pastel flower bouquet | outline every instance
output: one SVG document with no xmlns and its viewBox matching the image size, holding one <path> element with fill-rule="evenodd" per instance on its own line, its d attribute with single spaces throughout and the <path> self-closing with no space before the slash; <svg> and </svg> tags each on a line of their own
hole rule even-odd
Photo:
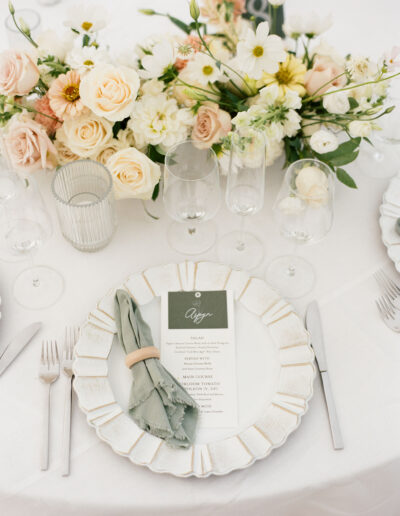
<svg viewBox="0 0 400 516">
<path fill-rule="evenodd" d="M 330 166 L 339 180 L 353 189 L 357 185 L 343 167 L 357 158 L 362 139 L 368 142 L 371 132 L 379 129 L 378 119 L 394 110 L 387 103 L 387 88 L 389 80 L 399 74 L 395 69 L 400 66 L 400 48 L 395 48 L 377 63 L 364 56 L 339 56 L 334 49 L 318 41 L 318 35 L 330 26 L 330 19 L 289 17 L 284 25 L 285 39 L 269 32 L 274 26 L 274 5 L 283 1 L 271 1 L 271 22 L 256 23 L 245 14 L 245 0 L 204 0 L 201 7 L 193 0 L 190 4 L 191 23 L 187 23 L 169 14 L 158 13 L 151 9 L 142 9 L 140 13 L 150 16 L 166 16 L 183 34 L 151 36 L 115 59 L 101 44 L 99 35 L 105 24 L 106 15 L 99 8 L 81 7 L 65 23 L 69 31 L 62 37 L 52 31 L 42 32 L 35 42 L 23 20 L 16 20 L 13 5 L 8 6 L 16 26 L 31 45 L 31 50 L 5 50 L 0 55 L 0 119 L 2 151 L 14 169 L 26 172 L 55 167 L 84 157 L 104 163 L 113 175 L 116 198 L 150 199 L 157 196 L 164 154 L 178 142 L 191 138 L 200 149 L 212 147 L 222 162 L 228 153 L 234 133 L 244 140 L 256 132 L 265 136 L 267 166 L 285 153 L 287 164 L 303 158 L 316 158 Z"/>
</svg>

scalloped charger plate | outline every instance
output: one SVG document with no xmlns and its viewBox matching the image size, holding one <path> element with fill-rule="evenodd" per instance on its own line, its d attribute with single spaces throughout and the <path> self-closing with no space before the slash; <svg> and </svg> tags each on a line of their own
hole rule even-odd
<svg viewBox="0 0 400 516">
<path fill-rule="evenodd" d="M 223 475 L 237 469 L 248 467 L 257 460 L 267 457 L 273 449 L 281 446 L 298 426 L 312 396 L 315 373 L 314 356 L 307 331 L 292 307 L 262 280 L 218 263 L 188 261 L 154 267 L 129 276 L 124 283 L 109 291 L 89 315 L 76 347 L 74 388 L 78 397 L 80 407 L 86 415 L 88 424 L 94 427 L 99 438 L 109 444 L 115 452 L 130 459 L 135 464 L 144 465 L 156 472 L 165 472 L 181 477 L 206 477 L 212 474 Z M 127 414 L 127 409 L 132 373 L 124 366 L 123 353 L 117 341 L 113 307 L 115 291 L 119 288 L 126 289 L 139 305 L 144 318 L 151 325 L 155 346 L 160 343 L 160 296 L 163 292 L 186 290 L 216 290 L 229 289 L 234 292 L 237 366 L 238 424 L 235 428 L 208 429 L 199 427 L 194 445 L 185 450 L 170 448 L 160 439 L 140 429 Z"/>
<path fill-rule="evenodd" d="M 382 240 L 387 249 L 387 253 L 390 259 L 393 261 L 398 272 L 400 272 L 400 236 L 395 229 L 396 220 L 400 217 L 400 173 L 391 179 L 388 187 L 383 196 L 382 203 L 380 207 L 380 215 L 379 222 L 381 230 L 381 234 Z"/>
</svg>

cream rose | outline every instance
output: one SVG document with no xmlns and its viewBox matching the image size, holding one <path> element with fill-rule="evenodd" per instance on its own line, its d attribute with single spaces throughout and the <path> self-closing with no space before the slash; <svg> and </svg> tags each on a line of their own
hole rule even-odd
<svg viewBox="0 0 400 516">
<path fill-rule="evenodd" d="M 55 147 L 49 138 L 44 127 L 35 121 L 27 117 L 23 117 L 13 119 L 9 125 L 4 140 L 4 147 L 5 153 L 14 168 L 28 172 L 33 172 L 40 169 L 53 168 L 57 161 L 57 152 Z"/>
<path fill-rule="evenodd" d="M 94 159 L 104 165 L 106 165 L 108 161 L 115 153 L 124 148 L 124 146 L 120 140 L 112 138 L 95 157 Z"/>
<path fill-rule="evenodd" d="M 298 172 L 295 182 L 298 195 L 311 206 L 315 207 L 319 207 L 327 203 L 328 199 L 328 191 L 329 183 L 328 178 L 324 172 L 317 166 L 306 166 Z"/>
<path fill-rule="evenodd" d="M 0 53 L 0 94 L 10 96 L 19 95 L 19 96 L 28 94 L 37 83 L 40 75 L 39 70 L 32 58 L 28 53 L 14 50 L 7 50 Z"/>
<path fill-rule="evenodd" d="M 122 66 L 116 67 L 110 64 L 103 64 L 98 66 L 84 76 L 80 85 L 80 96 L 83 103 L 88 107 L 97 115 L 113 122 L 122 120 L 130 115 L 135 100 L 137 96 L 140 84 L 140 80 L 136 71 L 130 68 Z"/>
<path fill-rule="evenodd" d="M 76 154 L 71 151 L 62 141 L 55 139 L 54 144 L 57 150 L 58 158 L 58 164 L 63 165 L 80 159 L 80 157 Z"/>
<path fill-rule="evenodd" d="M 57 132 L 57 139 L 63 143 L 74 153 L 84 158 L 91 158 L 97 155 L 100 151 L 112 137 L 112 124 L 106 120 L 91 114 L 74 119 L 66 120 L 61 128 Z"/>
<path fill-rule="evenodd" d="M 161 173 L 159 165 L 155 163 L 144 154 L 135 148 L 131 147 L 119 151 L 110 157 L 106 164 L 113 177 L 115 197 L 118 199 L 128 198 L 143 199 L 150 199 L 152 195 L 154 188 L 159 181 Z"/>
<path fill-rule="evenodd" d="M 198 110 L 191 136 L 196 143 L 196 147 L 203 149 L 209 148 L 215 143 L 228 134 L 231 129 L 231 116 L 225 111 L 220 109 L 217 104 L 210 102 L 205 102 Z"/>
<path fill-rule="evenodd" d="M 312 69 L 307 71 L 305 77 L 305 86 L 308 94 L 312 95 L 316 92 L 322 94 L 332 87 L 336 87 L 340 88 L 346 84 L 346 76 L 340 74 L 344 74 L 344 68 L 336 63 L 334 60 L 326 56 L 317 56 Z"/>
</svg>

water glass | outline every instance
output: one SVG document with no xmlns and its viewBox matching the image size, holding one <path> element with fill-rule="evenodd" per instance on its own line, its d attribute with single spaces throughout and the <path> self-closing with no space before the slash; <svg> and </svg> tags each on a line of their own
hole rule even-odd
<svg viewBox="0 0 400 516">
<path fill-rule="evenodd" d="M 106 166 L 91 160 L 79 160 L 67 164 L 59 168 L 53 179 L 52 190 L 56 203 L 57 212 L 62 232 L 67 241 L 80 251 L 93 252 L 105 247 L 111 240 L 116 228 L 116 217 L 114 204 L 113 183 L 112 177 Z"/>
<path fill-rule="evenodd" d="M 291 164 L 286 173 L 273 208 L 274 217 L 282 236 L 292 241 L 297 249 L 298 245 L 313 243 L 322 239 L 331 229 L 333 221 L 334 183 L 333 171 L 324 163 L 315 159 L 302 159 Z M 307 261 L 294 254 L 280 257 L 271 262 L 267 268 L 266 277 L 269 284 L 279 290 L 284 297 L 295 298 L 303 296 L 313 288 L 315 281 L 315 274 L 313 266 Z"/>
<path fill-rule="evenodd" d="M 240 229 L 224 235 L 218 242 L 218 256 L 221 262 L 226 263 L 236 268 L 251 270 L 261 263 L 264 255 L 264 246 L 256 235 L 244 230 L 244 224 L 246 219 L 260 211 L 264 203 L 265 177 L 265 160 L 266 154 L 265 137 L 263 133 L 257 131 L 243 135 L 238 132 L 233 133 L 231 140 L 230 159 L 227 179 L 226 196 L 226 203 L 229 210 L 241 217 Z"/>
<path fill-rule="evenodd" d="M 167 153 L 165 161 L 163 199 L 165 208 L 168 214 L 174 221 L 170 226 L 168 232 L 168 239 L 172 248 L 183 254 L 196 255 L 206 251 L 212 247 L 216 239 L 216 228 L 211 219 L 215 216 L 220 206 L 220 189 L 218 161 L 213 149 L 199 149 L 193 141 L 184 141 L 171 148 Z"/>
<path fill-rule="evenodd" d="M 33 48 L 26 38 L 20 32 L 15 25 L 11 14 L 5 20 L 5 24 L 7 37 L 9 48 L 17 50 L 25 50 Z M 39 13 L 32 9 L 26 9 L 19 9 L 15 11 L 15 18 L 18 23 L 20 23 L 21 18 L 29 28 L 33 39 L 34 40 L 39 31 L 41 20 Z"/>
</svg>

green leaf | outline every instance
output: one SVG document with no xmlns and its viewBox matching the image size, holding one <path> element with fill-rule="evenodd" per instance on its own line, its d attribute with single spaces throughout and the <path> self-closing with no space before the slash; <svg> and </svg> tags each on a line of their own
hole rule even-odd
<svg viewBox="0 0 400 516">
<path fill-rule="evenodd" d="M 154 146 L 153 145 L 149 145 L 147 151 L 147 155 L 152 161 L 160 163 L 164 163 L 165 161 L 165 155 L 161 154 L 158 149 Z"/>
<path fill-rule="evenodd" d="M 342 166 L 350 163 L 354 161 L 357 157 L 359 153 L 360 152 L 356 151 L 350 153 L 344 154 L 331 159 L 329 162 L 332 166 Z M 322 161 L 326 161 L 326 159 L 322 159 Z M 323 154 L 322 157 L 324 156 Z"/>
<path fill-rule="evenodd" d="M 347 186 L 354 189 L 358 188 L 354 180 L 345 170 L 341 168 L 336 168 L 336 173 L 338 180 Z"/>
<path fill-rule="evenodd" d="M 170 21 L 187 34 L 189 35 L 191 32 L 191 27 L 179 19 L 175 17 L 168 14 L 169 15 L 167 15 Z"/>
<path fill-rule="evenodd" d="M 372 146 L 374 146 L 374 145 L 368 137 L 363 137 L 364 140 Z"/>
<path fill-rule="evenodd" d="M 155 187 L 154 188 L 152 195 L 152 200 L 155 201 L 158 197 L 160 189 L 160 183 L 157 183 Z"/>
<path fill-rule="evenodd" d="M 353 138 L 339 145 L 337 149 L 334 151 L 321 154 L 315 153 L 318 159 L 331 165 L 332 166 L 341 166 L 349 163 L 353 161 L 357 158 L 358 154 L 358 148 L 362 139 L 359 137 L 357 138 Z"/>
<path fill-rule="evenodd" d="M 90 40 L 90 38 L 88 34 L 86 34 L 83 36 L 82 43 L 82 47 L 89 46 Z"/>
<path fill-rule="evenodd" d="M 348 97 L 349 102 L 350 106 L 350 109 L 353 109 L 359 106 L 359 104 L 356 99 L 352 97 Z"/>
</svg>

